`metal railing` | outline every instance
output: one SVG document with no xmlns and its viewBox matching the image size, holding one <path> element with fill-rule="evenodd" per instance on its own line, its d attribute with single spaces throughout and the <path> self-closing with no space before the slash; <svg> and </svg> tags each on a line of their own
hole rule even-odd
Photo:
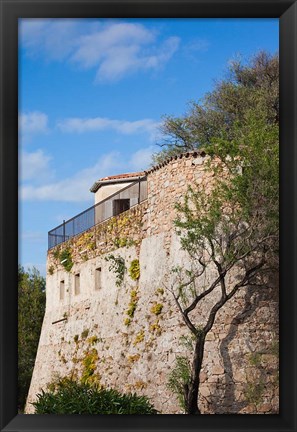
<svg viewBox="0 0 297 432">
<path fill-rule="evenodd" d="M 138 204 L 147 199 L 147 183 L 146 178 L 141 178 L 132 184 L 131 184 L 89 208 L 70 219 L 48 232 L 48 249 L 50 249 L 89 229 L 98 224 L 114 216 L 114 200 L 129 199 L 129 206 L 130 208 Z"/>
</svg>

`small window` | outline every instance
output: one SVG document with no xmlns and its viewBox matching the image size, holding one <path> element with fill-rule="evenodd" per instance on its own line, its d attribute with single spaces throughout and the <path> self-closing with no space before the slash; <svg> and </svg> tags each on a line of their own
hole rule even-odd
<svg viewBox="0 0 297 432">
<path fill-rule="evenodd" d="M 65 283 L 63 279 L 61 282 L 60 280 L 60 300 L 63 300 L 65 295 Z"/>
<path fill-rule="evenodd" d="M 100 290 L 101 288 L 101 276 L 102 274 L 101 267 L 97 268 L 96 267 L 95 274 L 95 290 Z"/>
<path fill-rule="evenodd" d="M 116 199 L 118 200 L 113 200 L 113 216 L 115 216 L 119 214 L 128 210 L 129 210 L 130 206 L 130 199 Z"/>
<path fill-rule="evenodd" d="M 74 292 L 75 295 L 78 295 L 80 292 L 80 274 L 78 273 L 79 274 L 75 274 Z"/>
</svg>

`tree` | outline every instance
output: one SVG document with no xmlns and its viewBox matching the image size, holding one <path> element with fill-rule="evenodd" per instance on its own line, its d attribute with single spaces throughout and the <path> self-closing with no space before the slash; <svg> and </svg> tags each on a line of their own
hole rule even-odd
<svg viewBox="0 0 297 432">
<path fill-rule="evenodd" d="M 246 66 L 238 61 L 231 62 L 227 79 L 218 82 L 213 91 L 209 93 L 199 102 L 191 102 L 187 113 L 183 117 L 165 116 L 161 131 L 163 135 L 163 140 L 160 144 L 162 150 L 153 156 L 153 163 L 158 164 L 170 157 L 181 153 L 210 145 L 217 139 L 231 140 L 235 138 L 234 127 L 239 122 L 244 121 L 247 111 L 261 111 L 269 124 L 278 124 L 279 120 L 279 64 L 278 55 L 270 55 L 265 52 L 258 52 Z"/>
<path fill-rule="evenodd" d="M 18 404 L 19 410 L 23 411 L 25 404 L 27 395 L 29 388 L 39 341 L 40 332 L 45 309 L 45 280 L 35 268 L 31 270 L 25 271 L 21 266 L 18 270 Z"/>
<path fill-rule="evenodd" d="M 217 109 L 203 107 L 203 116 L 199 110 L 191 129 L 187 126 L 187 137 L 175 132 L 170 121 L 166 126 L 177 140 L 161 153 L 162 158 L 167 151 L 180 151 L 181 147 L 175 143 L 183 141 L 186 146 L 197 145 L 208 137 L 209 141 L 204 147 L 209 159 L 208 169 L 214 174 L 212 183 L 207 185 L 191 185 L 182 203 L 176 205 L 178 216 L 175 222 L 182 247 L 189 255 L 191 267 L 185 270 L 178 268 L 174 269 L 175 276 L 169 289 L 173 296 L 181 316 L 191 333 L 193 342 L 192 360 L 188 362 L 179 357 L 177 367 L 171 374 L 169 385 L 177 391 L 182 399 L 186 414 L 200 414 L 198 403 L 200 377 L 206 337 L 213 327 L 218 313 L 242 288 L 255 287 L 263 289 L 269 285 L 269 275 L 278 271 L 278 239 L 279 235 L 278 192 L 279 183 L 278 118 L 278 105 L 275 96 L 268 97 L 267 88 L 275 82 L 270 69 L 274 70 L 276 59 L 262 54 L 254 59 L 251 66 L 233 66 L 237 79 L 235 87 L 233 81 L 224 82 L 211 94 L 207 96 L 207 101 L 215 101 Z M 218 130 L 212 130 L 209 136 L 205 133 L 204 122 L 205 117 L 211 121 L 215 116 L 224 123 L 218 123 Z M 238 109 L 226 109 L 231 106 L 224 96 L 232 94 L 231 87 L 240 97 L 237 104 Z M 208 302 L 204 317 L 194 312 L 206 298 Z M 174 119 L 175 127 L 184 124 L 185 119 Z"/>
</svg>

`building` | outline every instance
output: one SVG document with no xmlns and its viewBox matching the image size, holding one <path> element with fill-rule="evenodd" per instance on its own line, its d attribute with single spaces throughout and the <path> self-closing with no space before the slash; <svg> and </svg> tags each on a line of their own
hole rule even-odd
<svg viewBox="0 0 297 432">
<path fill-rule="evenodd" d="M 186 349 L 181 343 L 181 336 L 188 336 L 188 329 L 182 320 L 168 286 L 175 281 L 170 270 L 177 266 L 188 269 L 190 259 L 182 249 L 174 227 L 176 212 L 174 204 L 182 200 L 189 185 L 197 183 L 206 189 L 211 187 L 212 173 L 206 168 L 209 158 L 203 151 L 179 155 L 143 173 L 134 173 L 108 177 L 95 182 L 91 189 L 95 196 L 95 205 L 49 232 L 49 247 L 47 260 L 46 309 L 33 376 L 28 397 L 26 412 L 32 412 L 32 402 L 40 388 L 44 388 L 58 373 L 62 376 L 75 373 L 100 380 L 102 385 L 146 395 L 151 399 L 156 408 L 163 413 L 181 413 L 178 402 L 167 386 L 168 377 L 179 355 L 187 355 Z M 200 405 L 204 413 L 278 413 L 277 356 L 271 348 L 278 338 L 278 299 L 272 287 L 257 297 L 245 288 L 219 313 L 215 324 L 207 339 L 201 377 Z M 83 360 L 88 355 L 93 367 L 86 371 Z M 260 364 L 251 360 L 258 352 L 261 357 Z M 269 362 L 269 374 L 263 369 L 265 362 Z M 204 309 L 196 311 L 203 317 Z"/>
</svg>

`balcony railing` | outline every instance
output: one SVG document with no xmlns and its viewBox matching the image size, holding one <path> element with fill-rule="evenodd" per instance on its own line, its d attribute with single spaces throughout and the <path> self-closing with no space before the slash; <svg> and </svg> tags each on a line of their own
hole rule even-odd
<svg viewBox="0 0 297 432">
<path fill-rule="evenodd" d="M 146 178 L 142 178 L 124 188 L 96 204 L 70 219 L 48 232 L 48 250 L 58 245 L 104 221 L 116 215 L 114 203 L 115 200 L 125 200 L 129 199 L 129 207 L 136 205 L 147 199 L 147 185 Z"/>
</svg>

